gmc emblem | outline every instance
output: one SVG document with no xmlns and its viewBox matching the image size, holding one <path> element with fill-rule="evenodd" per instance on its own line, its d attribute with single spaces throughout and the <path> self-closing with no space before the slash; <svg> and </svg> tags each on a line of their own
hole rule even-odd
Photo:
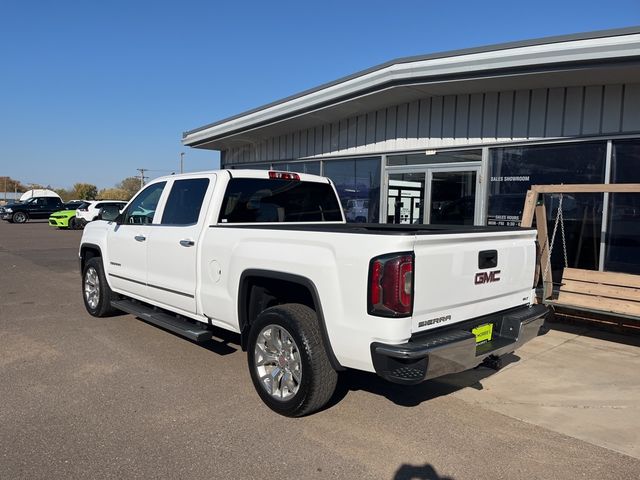
<svg viewBox="0 0 640 480">
<path fill-rule="evenodd" d="M 490 272 L 479 272 L 475 274 L 474 282 L 476 285 L 488 283 L 496 282 L 500 281 L 499 273 L 500 275 L 500 270 L 495 270 Z"/>
</svg>

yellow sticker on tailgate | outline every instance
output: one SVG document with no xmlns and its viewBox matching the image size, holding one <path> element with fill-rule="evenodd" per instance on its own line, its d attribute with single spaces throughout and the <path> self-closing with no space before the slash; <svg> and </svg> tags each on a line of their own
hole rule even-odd
<svg viewBox="0 0 640 480">
<path fill-rule="evenodd" d="M 493 324 L 489 323 L 490 324 L 484 324 L 472 329 L 472 333 L 476 336 L 476 343 L 479 344 L 484 343 L 491 340 L 492 336 Z"/>
</svg>

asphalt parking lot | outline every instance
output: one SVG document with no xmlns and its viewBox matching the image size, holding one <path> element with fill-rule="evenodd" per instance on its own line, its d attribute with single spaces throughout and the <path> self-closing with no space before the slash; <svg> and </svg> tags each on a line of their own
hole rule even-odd
<svg viewBox="0 0 640 480">
<path fill-rule="evenodd" d="M 560 327 L 533 341 L 499 373 L 483 368 L 409 388 L 389 384 L 368 373 L 346 372 L 330 407 L 310 417 L 289 420 L 270 411 L 254 392 L 237 336 L 218 331 L 217 340 L 202 347 L 127 315 L 98 320 L 84 312 L 76 251 L 82 232 L 54 230 L 42 221 L 18 225 L 0 223 L 0 479 L 65 478 L 334 478 L 399 479 L 638 478 L 640 467 L 640 395 L 639 380 L 640 351 L 637 340 Z"/>
</svg>

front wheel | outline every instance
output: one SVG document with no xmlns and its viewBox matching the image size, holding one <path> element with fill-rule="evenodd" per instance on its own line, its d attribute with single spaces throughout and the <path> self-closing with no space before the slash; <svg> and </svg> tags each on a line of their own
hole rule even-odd
<svg viewBox="0 0 640 480">
<path fill-rule="evenodd" d="M 85 307 L 89 314 L 96 317 L 104 317 L 112 315 L 116 310 L 111 306 L 111 300 L 113 300 L 114 296 L 106 280 L 101 257 L 92 257 L 86 263 L 83 271 L 82 280 L 82 288 Z"/>
<path fill-rule="evenodd" d="M 15 212 L 12 217 L 12 218 L 13 223 L 25 223 L 28 219 L 28 217 L 26 213 L 22 212 Z"/>
<path fill-rule="evenodd" d="M 265 309 L 257 318 L 251 327 L 248 340 L 248 361 L 251 377 L 258 394 L 267 406 L 279 414 L 290 417 L 298 417 L 312 413 L 323 407 L 331 399 L 337 383 L 337 373 L 332 367 L 324 347 L 317 316 L 313 310 L 302 304 L 286 304 Z"/>
<path fill-rule="evenodd" d="M 68 222 L 68 228 L 72 230 L 76 230 L 78 227 L 76 217 L 71 217 Z"/>
</svg>

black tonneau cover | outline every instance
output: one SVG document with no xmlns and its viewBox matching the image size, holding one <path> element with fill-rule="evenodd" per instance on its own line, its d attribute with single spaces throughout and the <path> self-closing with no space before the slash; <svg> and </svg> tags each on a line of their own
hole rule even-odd
<svg viewBox="0 0 640 480">
<path fill-rule="evenodd" d="M 517 227 L 485 226 L 461 225 L 430 225 L 396 224 L 355 223 L 339 224 L 306 224 L 284 223 L 275 223 L 271 224 L 226 224 L 210 225 L 210 228 L 236 228 L 310 231 L 357 234 L 384 235 L 426 235 L 449 234 L 481 233 L 522 231 L 524 229 Z"/>
</svg>

